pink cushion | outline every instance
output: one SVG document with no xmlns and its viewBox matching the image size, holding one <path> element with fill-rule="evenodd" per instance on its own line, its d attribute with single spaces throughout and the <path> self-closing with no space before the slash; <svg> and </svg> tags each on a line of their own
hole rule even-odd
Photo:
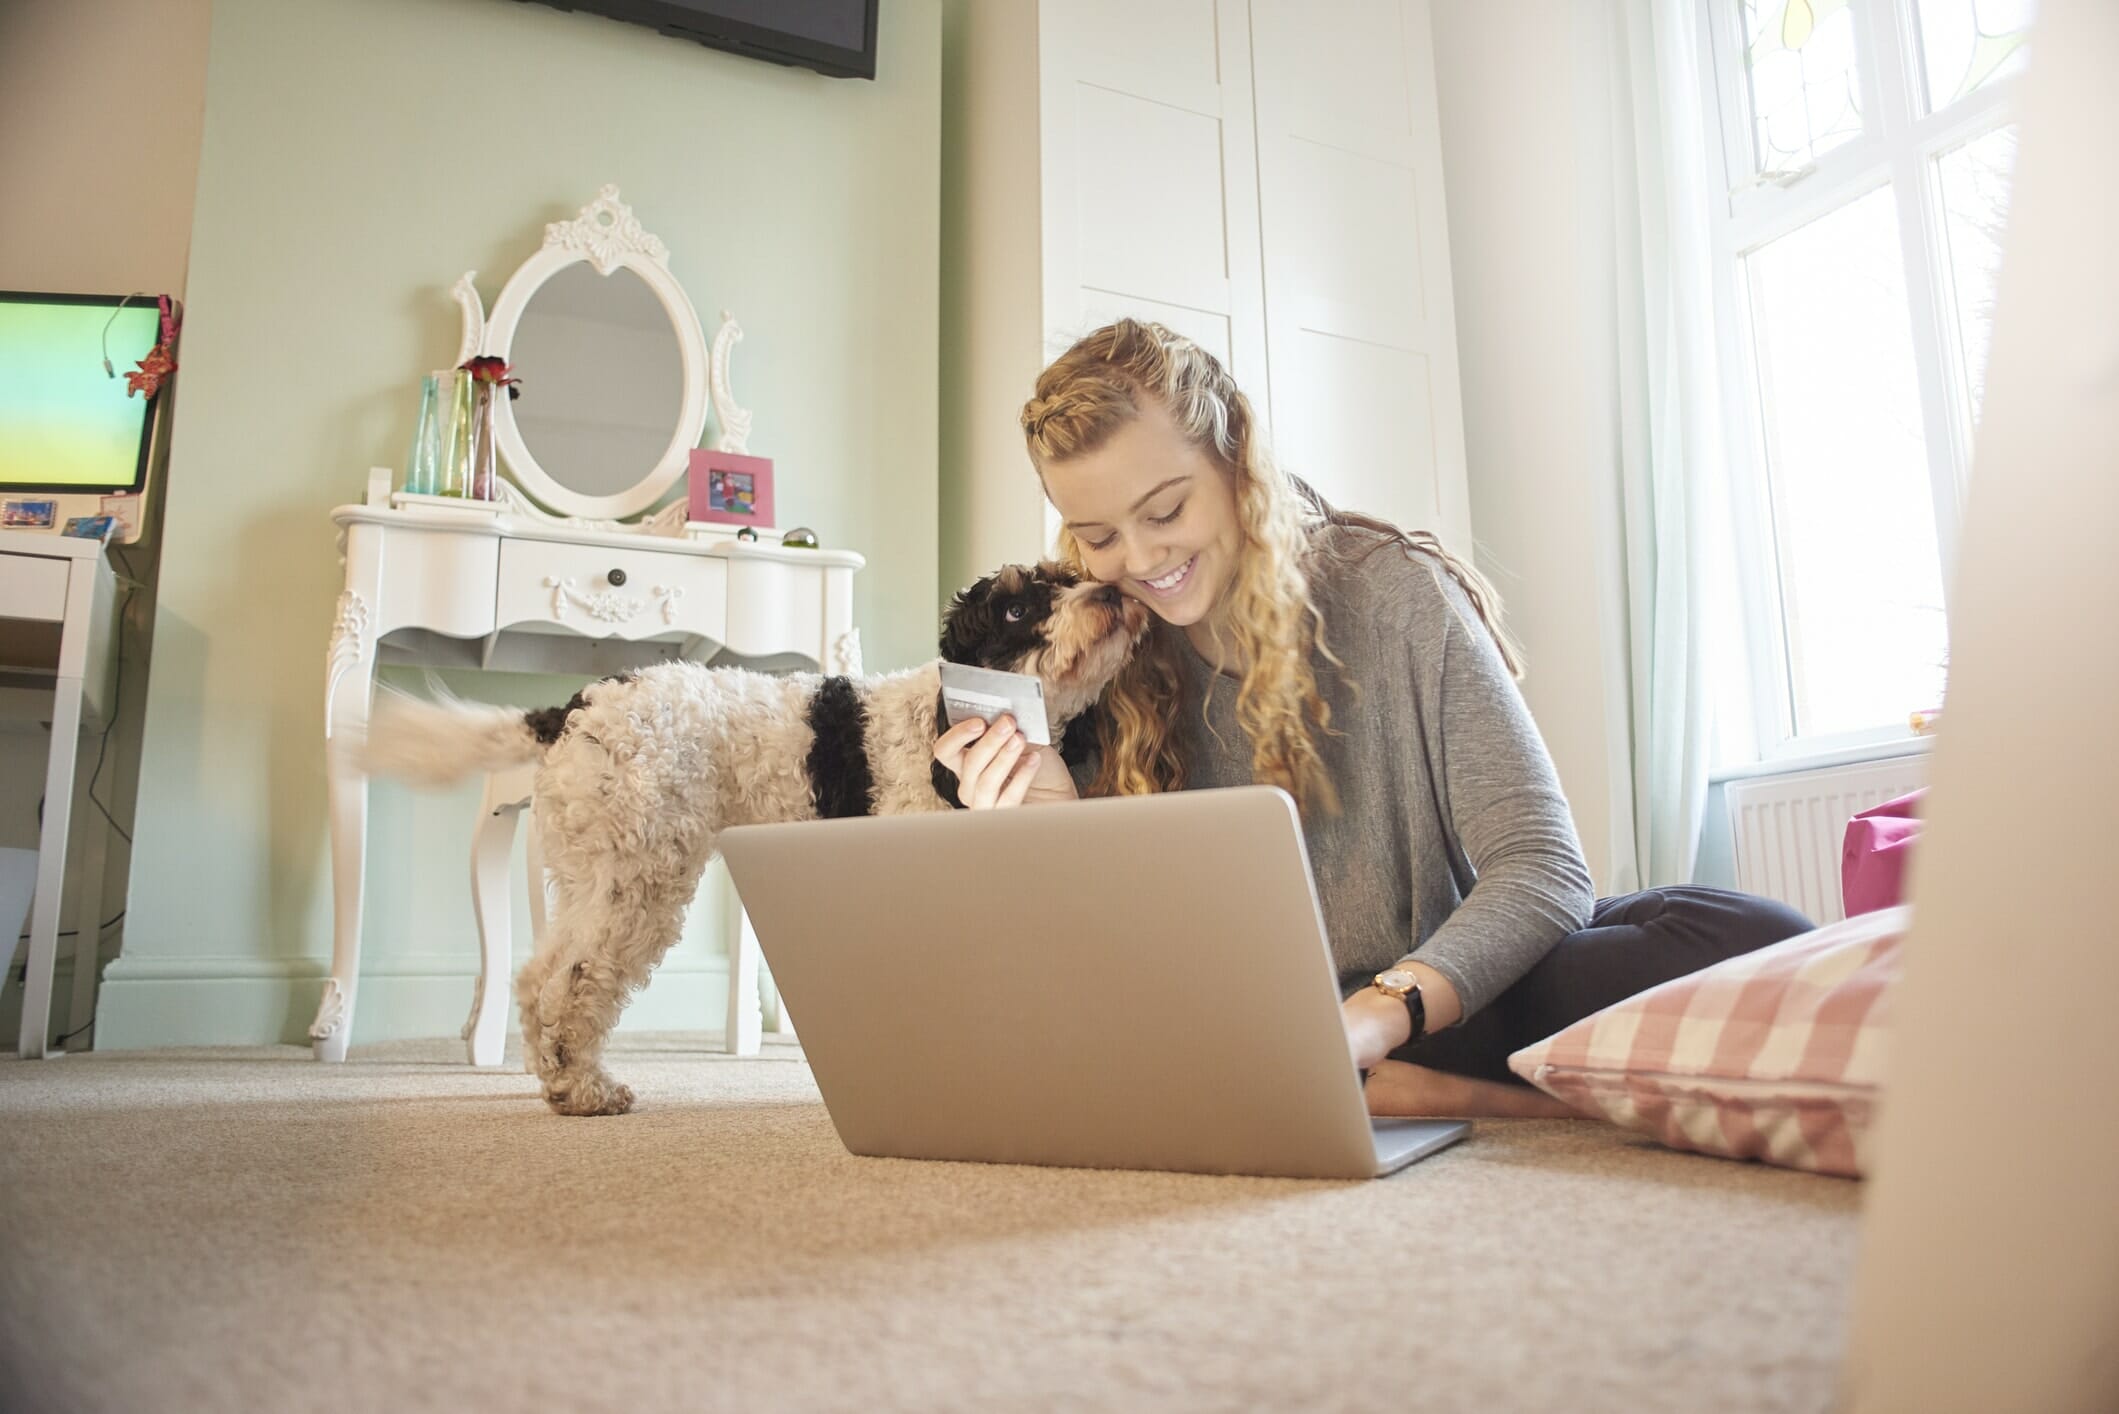
<svg viewBox="0 0 2119 1414">
<path fill-rule="evenodd" d="M 1843 920 L 1671 981 L 1605 1009 L 1509 1057 L 1520 1076 L 1578 1110 L 1641 1131 L 1672 1147 L 1851 1177 L 1863 1173 L 1869 1125 L 1882 1081 L 1888 1007 L 1911 910 L 1901 907 Z"/>
<path fill-rule="evenodd" d="M 1861 812 L 1850 819 L 1843 838 L 1842 867 L 1843 914 L 1850 917 L 1905 902 L 1905 869 L 1915 841 L 1921 830 L 1920 809 L 1925 790 L 1921 789 Z"/>
</svg>

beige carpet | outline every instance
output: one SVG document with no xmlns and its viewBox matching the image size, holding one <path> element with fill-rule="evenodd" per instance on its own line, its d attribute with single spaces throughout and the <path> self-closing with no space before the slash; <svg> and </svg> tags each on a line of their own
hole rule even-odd
<svg viewBox="0 0 2119 1414">
<path fill-rule="evenodd" d="M 1342 1184 L 854 1159 L 838 1143 L 805 1066 L 791 1048 L 745 1062 L 713 1054 L 707 1036 L 627 1037 L 613 1066 L 640 1091 L 644 1108 L 625 1119 L 567 1120 L 546 1113 L 521 1071 L 475 1072 L 443 1041 L 360 1048 L 346 1066 L 322 1067 L 294 1048 L 108 1054 L 0 1066 L 0 1406 L 10 1411 L 563 1410 L 1819 1410 L 1830 1405 L 1854 1256 L 1859 1188 L 1851 1183 L 1663 1151 L 1596 1122 L 1486 1122 L 1455 1148 L 1380 1183 Z"/>
</svg>

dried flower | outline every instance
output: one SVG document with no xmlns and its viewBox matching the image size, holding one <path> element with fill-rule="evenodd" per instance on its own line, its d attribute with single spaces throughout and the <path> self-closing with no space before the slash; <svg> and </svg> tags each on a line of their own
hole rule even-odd
<svg viewBox="0 0 2119 1414">
<path fill-rule="evenodd" d="M 511 366 L 498 356 L 476 356 L 461 365 L 462 370 L 470 373 L 475 382 L 506 387 L 511 399 L 520 396 L 519 386 L 521 379 L 511 376 Z"/>
</svg>

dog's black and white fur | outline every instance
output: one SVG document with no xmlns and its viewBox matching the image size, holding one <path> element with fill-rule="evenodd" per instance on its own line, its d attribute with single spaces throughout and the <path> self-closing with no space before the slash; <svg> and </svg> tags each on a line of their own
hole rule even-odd
<svg viewBox="0 0 2119 1414">
<path fill-rule="evenodd" d="M 538 759 L 533 803 L 556 903 L 546 938 L 515 980 L 528 1066 L 541 1078 L 546 1103 L 564 1115 L 620 1114 L 634 1097 L 602 1068 L 604 1043 L 621 1010 L 673 942 L 721 829 L 738 824 L 947 809 L 959 805 L 955 777 L 932 758 L 941 697 L 936 663 L 883 677 L 766 674 L 670 662 L 589 685 L 564 706 L 531 711 L 389 695 L 377 704 L 363 752 L 368 769 L 433 784 Z M 958 594 L 945 617 L 940 656 L 947 661 L 1035 674 L 1043 680 L 1049 723 L 1078 748 L 1092 706 L 1147 626 L 1144 606 L 1050 564 L 1005 567 Z"/>
</svg>

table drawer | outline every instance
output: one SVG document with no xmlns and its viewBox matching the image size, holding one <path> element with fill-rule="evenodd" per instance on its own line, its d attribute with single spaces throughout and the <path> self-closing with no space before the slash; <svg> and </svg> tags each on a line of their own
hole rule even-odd
<svg viewBox="0 0 2119 1414">
<path fill-rule="evenodd" d="M 32 620 L 59 621 L 64 619 L 70 560 L 27 555 L 0 554 L 0 617 Z"/>
<path fill-rule="evenodd" d="M 501 544 L 497 596 L 497 627 L 501 629 L 547 626 L 592 637 L 639 639 L 685 633 L 721 642 L 726 624 L 726 566 L 717 559 L 697 554 L 601 547 L 517 539 Z"/>
</svg>

